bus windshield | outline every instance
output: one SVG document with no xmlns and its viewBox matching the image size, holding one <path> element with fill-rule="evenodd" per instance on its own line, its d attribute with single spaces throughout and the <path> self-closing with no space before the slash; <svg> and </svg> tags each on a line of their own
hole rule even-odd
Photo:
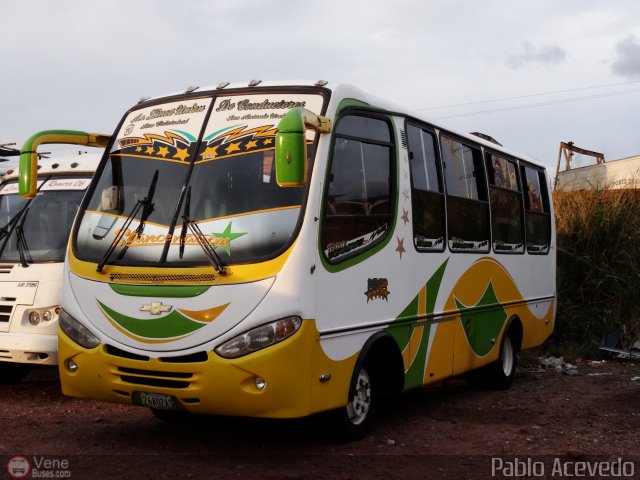
<svg viewBox="0 0 640 480">
<path fill-rule="evenodd" d="M 30 201 L 18 196 L 16 180 L 4 184 L 0 190 L 0 262 L 21 262 L 21 242 L 24 247 L 23 256 L 30 262 L 63 262 L 70 231 L 76 213 L 85 190 L 89 183 L 89 178 L 73 178 L 50 179 L 39 182 L 39 191 L 35 198 Z"/>
<path fill-rule="evenodd" d="M 261 93 L 257 94 L 194 99 L 146 106 L 130 112 L 125 119 L 82 212 L 74 241 L 75 254 L 83 260 L 120 265 L 204 265 L 208 260 L 204 251 L 209 243 L 225 265 L 262 261 L 274 257 L 292 242 L 304 197 L 304 187 L 280 187 L 276 184 L 274 154 L 276 124 L 289 109 L 300 106 L 320 114 L 323 98 L 320 94 Z M 204 241 L 194 231 L 194 225 L 202 232 Z M 311 132 L 308 137 L 310 149 L 314 138 Z"/>
</svg>

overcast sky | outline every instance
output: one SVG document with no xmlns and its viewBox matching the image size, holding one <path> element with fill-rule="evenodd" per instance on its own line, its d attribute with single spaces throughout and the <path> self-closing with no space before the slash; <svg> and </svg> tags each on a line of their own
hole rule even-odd
<svg viewBox="0 0 640 480">
<path fill-rule="evenodd" d="M 492 136 L 509 148 L 530 155 L 555 169 L 560 141 L 574 141 L 577 146 L 604 153 L 607 160 L 640 155 L 640 2 L 633 0 L 365 0 L 273 0 L 182 0 L 0 0 L 0 60 L 3 66 L 0 83 L 0 143 L 16 142 L 19 146 L 35 131 L 60 128 L 112 133 L 123 112 L 140 98 L 178 91 L 191 85 L 213 85 L 219 82 L 258 79 L 322 79 L 349 83 L 465 132 L 480 131 Z"/>
</svg>

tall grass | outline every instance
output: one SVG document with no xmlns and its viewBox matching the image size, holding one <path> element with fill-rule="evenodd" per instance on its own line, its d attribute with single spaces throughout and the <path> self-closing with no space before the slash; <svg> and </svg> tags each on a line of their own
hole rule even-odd
<svg viewBox="0 0 640 480">
<path fill-rule="evenodd" d="M 584 354 L 592 354 L 602 339 L 613 332 L 621 331 L 623 347 L 640 338 L 640 194 L 630 189 L 622 190 L 558 191 L 554 193 L 558 253 L 557 258 L 558 304 L 556 327 L 553 343 L 557 346 L 569 347 Z"/>
</svg>

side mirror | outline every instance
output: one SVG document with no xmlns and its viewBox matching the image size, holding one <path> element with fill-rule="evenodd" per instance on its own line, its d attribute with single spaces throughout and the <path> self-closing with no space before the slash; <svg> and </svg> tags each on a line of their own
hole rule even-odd
<svg viewBox="0 0 640 480">
<path fill-rule="evenodd" d="M 67 144 L 82 145 L 96 147 L 106 147 L 111 137 L 107 135 L 68 130 L 48 130 L 36 133 L 26 141 L 22 147 L 19 162 L 19 193 L 22 197 L 29 198 L 35 197 L 37 190 L 37 162 L 38 158 L 37 151 L 38 146 L 44 144 Z"/>
<path fill-rule="evenodd" d="M 310 129 L 320 133 L 327 133 L 331 131 L 331 122 L 328 118 L 316 115 L 308 110 L 301 108 L 293 108 L 280 121 L 277 128 L 275 152 L 276 170 L 276 183 L 282 187 L 304 186 L 307 178 L 306 130 Z"/>
</svg>

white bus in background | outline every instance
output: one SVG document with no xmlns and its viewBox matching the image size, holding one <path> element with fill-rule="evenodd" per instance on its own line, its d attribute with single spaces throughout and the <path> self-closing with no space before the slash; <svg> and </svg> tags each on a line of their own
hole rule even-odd
<svg viewBox="0 0 640 480">
<path fill-rule="evenodd" d="M 0 184 L 0 384 L 14 383 L 23 379 L 33 365 L 57 365 L 57 325 L 64 259 L 70 231 L 79 205 L 103 153 L 86 153 L 41 160 L 37 173 L 37 195 L 32 199 L 21 198 L 18 192 L 18 169 L 7 171 Z"/>
</svg>

